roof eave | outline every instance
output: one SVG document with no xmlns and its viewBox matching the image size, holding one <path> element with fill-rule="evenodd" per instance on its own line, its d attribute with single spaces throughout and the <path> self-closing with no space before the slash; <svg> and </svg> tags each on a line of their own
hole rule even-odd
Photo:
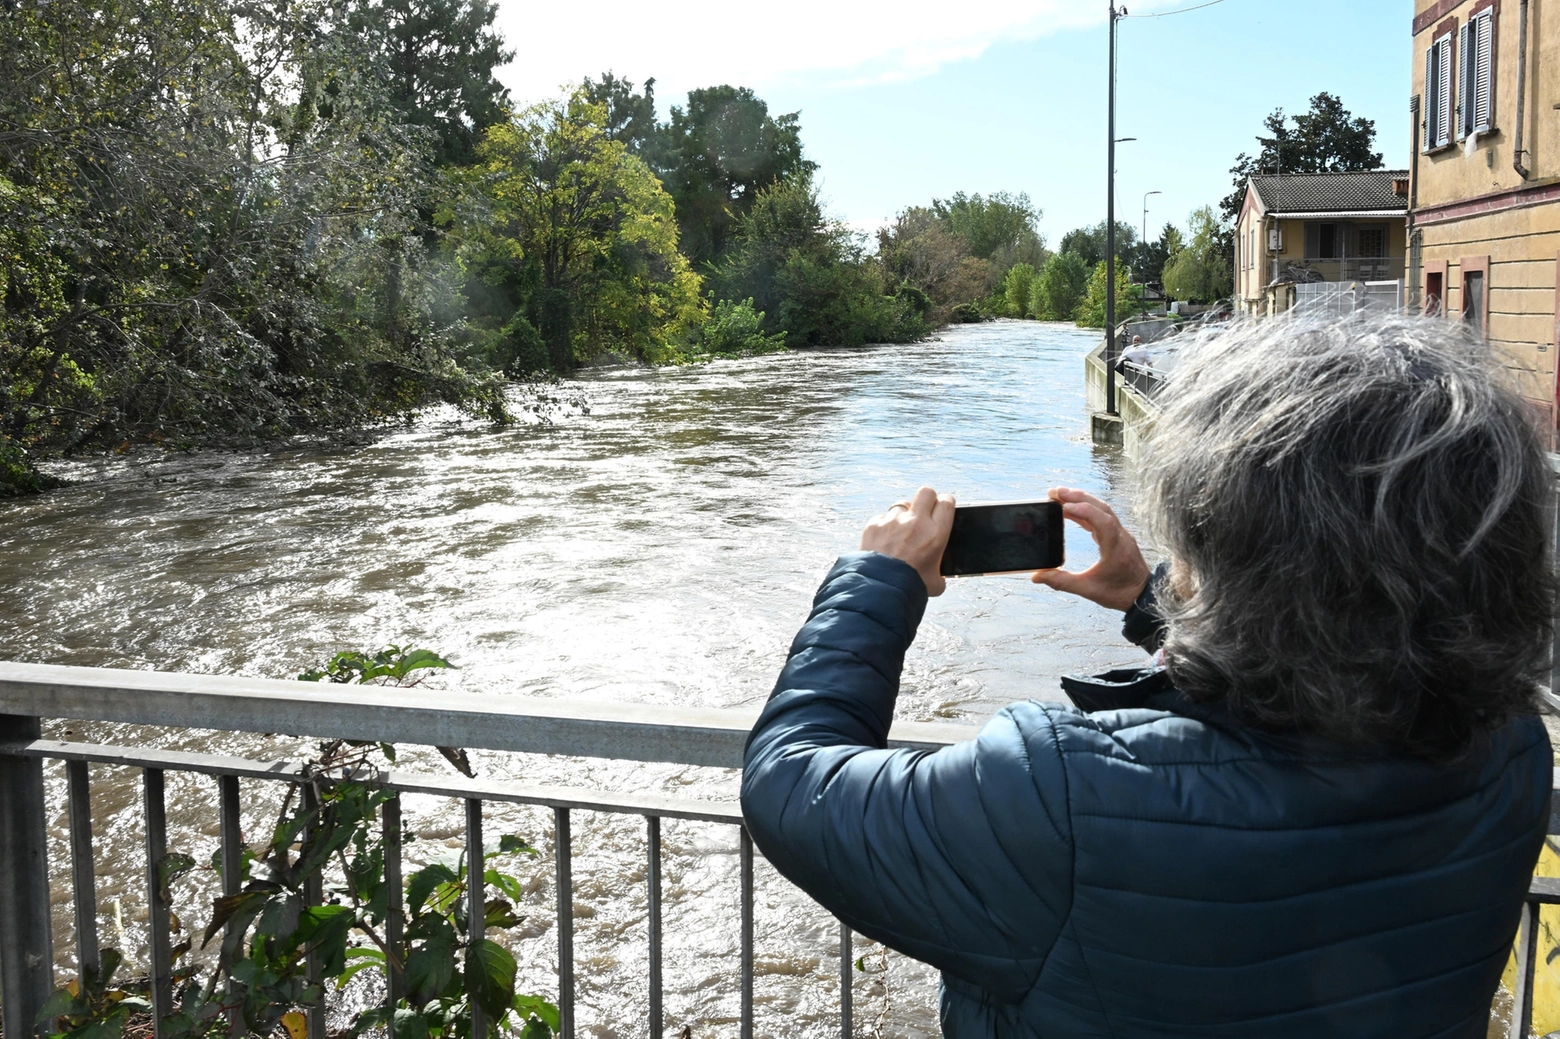
<svg viewBox="0 0 1560 1039">
<path fill-rule="evenodd" d="M 1401 209 L 1346 210 L 1316 211 L 1271 211 L 1263 214 L 1269 218 L 1282 219 L 1325 219 L 1360 218 L 1381 218 L 1402 217 L 1406 219 L 1407 211 L 1406 207 Z"/>
</svg>

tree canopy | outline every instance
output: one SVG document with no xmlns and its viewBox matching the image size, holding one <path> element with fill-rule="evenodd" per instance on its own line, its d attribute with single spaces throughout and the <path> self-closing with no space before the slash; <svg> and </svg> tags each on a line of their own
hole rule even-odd
<svg viewBox="0 0 1560 1039">
<path fill-rule="evenodd" d="M 1263 120 L 1265 132 L 1257 135 L 1258 154 L 1240 153 L 1230 171 L 1233 178 L 1232 192 L 1220 202 L 1220 210 L 1226 220 L 1235 220 L 1243 204 L 1248 180 L 1255 174 L 1348 172 L 1380 169 L 1383 164 L 1381 152 L 1373 150 L 1376 134 L 1374 121 L 1352 115 L 1337 97 L 1325 91 L 1312 97 L 1308 111 L 1294 116 L 1287 121 L 1283 109 L 1276 109 Z"/>
</svg>

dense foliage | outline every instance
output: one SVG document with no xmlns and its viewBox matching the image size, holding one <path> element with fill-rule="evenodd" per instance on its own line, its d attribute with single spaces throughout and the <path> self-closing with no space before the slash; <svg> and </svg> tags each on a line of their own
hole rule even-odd
<svg viewBox="0 0 1560 1039">
<path fill-rule="evenodd" d="M 1263 126 L 1267 133 L 1257 135 L 1258 155 L 1240 153 L 1230 171 L 1233 180 L 1231 193 L 1220 201 L 1221 214 L 1229 222 L 1238 216 L 1245 197 L 1247 181 L 1255 174 L 1296 174 L 1374 170 L 1383 167 L 1382 154 L 1373 150 L 1376 133 L 1373 120 L 1353 116 L 1334 95 L 1324 91 L 1312 97 L 1308 111 L 1290 118 L 1288 122 L 1282 109 L 1276 109 L 1265 118 Z"/>
<path fill-rule="evenodd" d="M 505 421 L 505 379 L 564 372 L 602 356 L 659 363 L 798 345 L 913 340 L 928 329 L 926 296 L 892 275 L 817 204 L 796 113 L 774 115 L 750 89 L 723 85 L 696 90 L 658 122 L 653 91 L 607 75 L 544 103 L 517 108 L 492 73 L 514 56 L 494 30 L 493 0 L 118 0 L 96 5 L 32 2 L 0 6 L 0 286 L 0 495 L 45 487 L 35 456 L 152 441 L 173 446 L 310 433 L 396 419 L 441 400 Z"/>
</svg>

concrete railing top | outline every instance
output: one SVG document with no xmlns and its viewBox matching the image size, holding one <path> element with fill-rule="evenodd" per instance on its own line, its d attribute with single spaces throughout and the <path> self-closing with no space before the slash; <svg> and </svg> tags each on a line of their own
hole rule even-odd
<svg viewBox="0 0 1560 1039">
<path fill-rule="evenodd" d="M 0 662 L 0 714 L 346 739 L 740 768 L 744 743 L 760 708 L 713 709 L 572 700 L 178 673 Z M 890 746 L 932 749 L 972 738 L 979 729 L 968 725 L 896 721 L 890 733 Z"/>
</svg>

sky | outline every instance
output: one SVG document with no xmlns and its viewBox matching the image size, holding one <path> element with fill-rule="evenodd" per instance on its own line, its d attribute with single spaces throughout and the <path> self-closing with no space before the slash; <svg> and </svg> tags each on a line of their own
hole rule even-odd
<svg viewBox="0 0 1560 1039">
<path fill-rule="evenodd" d="M 820 184 L 831 214 L 863 230 L 878 226 L 906 207 L 957 192 L 1025 192 L 1043 213 L 1039 227 L 1053 246 L 1071 229 L 1105 218 L 1107 0 L 965 0 L 961 3 L 795 0 L 783 5 L 686 0 L 667 5 L 632 0 L 597 0 L 588 7 L 499 1 L 497 25 L 518 57 L 498 74 L 519 104 L 558 95 L 566 84 L 609 70 L 640 83 L 653 75 L 660 118 L 692 88 L 723 83 L 752 87 L 775 113 L 799 111 L 805 154 L 819 165 Z M 1275 108 L 1299 113 L 1320 90 L 1334 93 L 1355 114 L 1376 121 L 1378 148 L 1389 168 L 1405 167 L 1410 146 L 1410 0 L 1130 0 L 1118 30 L 1117 136 L 1137 139 L 1117 146 L 1117 218 L 1141 227 L 1146 191 L 1149 235 L 1228 194 L 1235 156 L 1252 150 L 1263 118 Z"/>
</svg>

